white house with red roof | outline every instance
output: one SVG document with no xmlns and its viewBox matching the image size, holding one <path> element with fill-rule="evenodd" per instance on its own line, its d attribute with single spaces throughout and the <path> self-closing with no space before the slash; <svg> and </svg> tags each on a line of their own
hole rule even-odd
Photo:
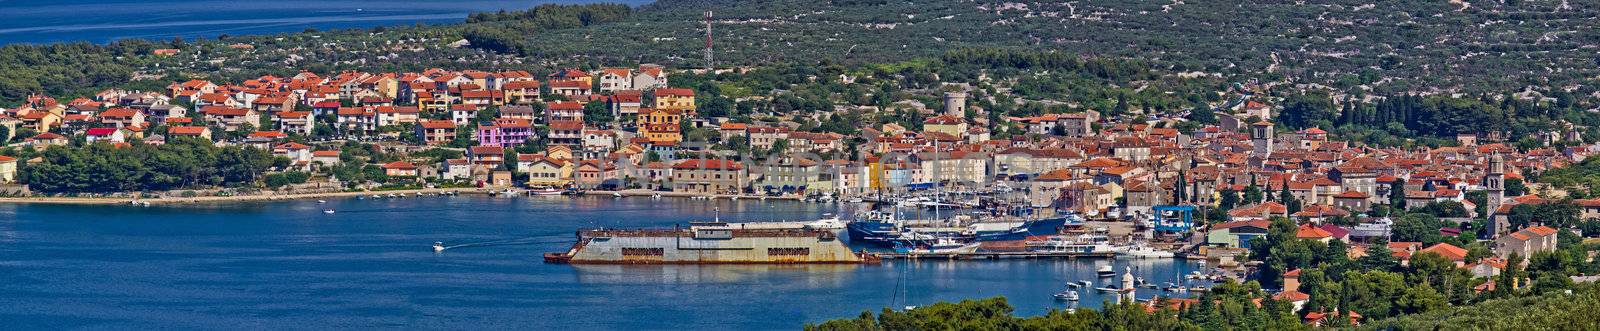
<svg viewBox="0 0 1600 331">
<path fill-rule="evenodd" d="M 5 184 L 14 183 L 16 177 L 18 160 L 12 157 L 0 155 L 0 184 Z"/>
<path fill-rule="evenodd" d="M 145 115 L 143 112 L 129 108 L 113 108 L 103 111 L 98 115 L 102 124 L 110 125 L 117 128 L 121 128 L 127 126 L 145 126 Z"/>
<path fill-rule="evenodd" d="M 634 89 L 632 85 L 632 70 L 625 68 L 606 68 L 601 70 L 597 73 L 599 84 L 599 90 L 602 92 L 613 92 Z"/>
<path fill-rule="evenodd" d="M 313 133 L 317 123 L 310 112 L 298 111 L 283 111 L 275 114 L 277 121 L 278 129 L 287 133 L 292 133 L 309 136 Z"/>
<path fill-rule="evenodd" d="M 89 128 L 85 133 L 86 141 L 90 143 L 100 142 L 117 143 L 126 142 L 126 135 L 123 131 L 116 128 Z"/>
</svg>

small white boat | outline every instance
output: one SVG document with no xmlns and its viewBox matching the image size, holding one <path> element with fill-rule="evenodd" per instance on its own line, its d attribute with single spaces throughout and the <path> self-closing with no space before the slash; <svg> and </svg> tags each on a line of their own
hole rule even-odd
<svg viewBox="0 0 1600 331">
<path fill-rule="evenodd" d="M 954 253 L 969 253 L 976 252 L 980 245 L 978 242 L 966 243 L 962 243 L 956 240 L 948 238 L 938 238 L 933 243 L 916 247 L 906 247 L 896 242 L 895 250 L 899 253 L 910 254 L 931 254 Z"/>
<path fill-rule="evenodd" d="M 836 216 L 832 216 L 811 222 L 805 224 L 804 228 L 827 230 L 837 230 L 846 228 L 847 222 L 841 219 Z"/>
<path fill-rule="evenodd" d="M 433 245 L 433 251 L 437 253 L 443 251 L 447 248 L 442 244 L 444 243 L 436 241 Z"/>
<path fill-rule="evenodd" d="M 613 192 L 612 195 L 615 198 L 620 198 L 624 196 L 618 192 Z"/>
<path fill-rule="evenodd" d="M 327 202 L 324 200 L 317 200 L 317 203 L 320 204 L 324 204 Z"/>
<path fill-rule="evenodd" d="M 1057 300 L 1072 301 L 1079 301 L 1079 295 L 1077 291 L 1069 290 L 1064 290 L 1053 295 Z"/>
<path fill-rule="evenodd" d="M 332 209 L 326 209 L 322 212 L 325 214 L 333 214 L 336 212 Z"/>
<path fill-rule="evenodd" d="M 1134 244 L 1132 245 L 1122 246 L 1117 248 L 1117 257 L 1126 258 L 1172 258 L 1176 256 L 1173 252 L 1160 250 L 1155 249 L 1143 244 Z"/>
<path fill-rule="evenodd" d="M 657 199 L 657 200 L 661 198 L 662 196 L 658 193 L 654 193 L 656 194 L 652 194 L 651 198 L 653 199 Z"/>
<path fill-rule="evenodd" d="M 1119 289 L 1107 286 L 1109 287 L 1103 287 L 1095 288 L 1095 290 L 1102 292 L 1107 292 L 1107 293 L 1120 291 L 1120 289 Z"/>
<path fill-rule="evenodd" d="M 1097 275 L 1102 278 L 1111 277 L 1116 275 L 1114 268 L 1110 265 L 1104 265 L 1097 268 Z"/>
</svg>

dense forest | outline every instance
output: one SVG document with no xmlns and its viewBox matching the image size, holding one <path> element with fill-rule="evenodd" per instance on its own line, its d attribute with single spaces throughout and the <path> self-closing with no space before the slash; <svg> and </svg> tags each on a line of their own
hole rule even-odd
<svg viewBox="0 0 1600 331">
<path fill-rule="evenodd" d="M 1001 297 L 978 300 L 965 300 L 957 303 L 943 302 L 906 311 L 884 310 L 878 314 L 866 312 L 855 318 L 833 320 L 805 326 L 805 330 L 865 331 L 880 330 L 1253 330 L 1295 330 L 1310 329 L 1294 316 L 1285 314 L 1287 303 L 1264 299 L 1259 309 L 1248 301 L 1248 295 L 1257 295 L 1240 286 L 1232 285 L 1222 288 L 1227 293 L 1207 294 L 1200 298 L 1201 302 L 1215 302 L 1211 305 L 1196 305 L 1183 311 L 1161 310 L 1149 314 L 1141 304 L 1108 304 L 1100 310 L 1084 309 L 1073 311 L 1054 310 L 1042 316 L 1018 317 L 1013 315 L 1013 308 Z M 1386 319 L 1369 319 L 1357 328 L 1364 330 L 1507 330 L 1555 329 L 1579 330 L 1600 328 L 1600 285 L 1587 284 L 1574 287 L 1571 293 L 1556 291 L 1524 296 L 1495 299 L 1472 305 L 1445 308 L 1426 313 L 1405 315 Z M 1350 326 L 1341 319 L 1330 319 L 1327 326 Z"/>
<path fill-rule="evenodd" d="M 41 45 L 16 44 L 0 47 L 0 106 L 11 105 L 33 93 L 56 95 L 84 93 L 81 89 L 85 87 L 100 87 L 126 83 L 134 72 L 147 62 L 139 59 L 141 54 L 148 55 L 152 49 L 164 47 L 159 44 L 140 40 L 131 40 L 102 45 L 83 43 L 72 43 Z"/>
<path fill-rule="evenodd" d="M 1497 99 L 1487 96 L 1423 96 L 1412 94 L 1391 95 L 1369 102 L 1350 100 L 1339 102 L 1325 92 L 1296 93 L 1286 96 L 1276 122 L 1290 129 L 1319 127 L 1351 140 L 1380 145 L 1398 145 L 1408 138 L 1434 138 L 1423 140 L 1429 145 L 1453 144 L 1452 140 L 1459 134 L 1479 135 L 1493 133 L 1504 133 L 1524 149 L 1546 146 L 1535 135 L 1543 133 L 1563 133 L 1568 130 L 1578 130 L 1587 140 L 1556 143 L 1591 142 L 1600 135 L 1594 128 L 1600 127 L 1600 116 L 1579 107 L 1572 95 L 1557 91 L 1553 100 L 1538 102 L 1507 95 Z"/>
<path fill-rule="evenodd" d="M 782 63 L 890 63 L 917 58 L 936 58 L 960 49 L 1018 49 L 1058 51 L 1060 58 L 1130 59 L 1156 72 L 1214 75 L 1235 82 L 1249 79 L 1347 94 L 1390 96 L 1463 92 L 1470 94 L 1520 92 L 1564 103 L 1594 99 L 1600 36 L 1600 10 L 1595 3 L 1515 1 L 1452 4 L 1434 1 L 1327 1 L 1315 3 L 1269 2 L 1076 1 L 1067 3 L 1034 1 L 819 1 L 665 0 L 636 8 L 616 4 L 546 5 L 523 11 L 472 14 L 463 24 L 398 26 L 243 37 L 220 36 L 217 40 L 152 42 L 133 40 L 111 44 L 12 45 L 0 49 L 0 106 L 30 92 L 63 92 L 127 82 L 133 72 L 200 77 L 246 77 L 291 68 L 325 72 L 347 69 L 404 70 L 430 67 L 492 69 L 546 68 L 560 65 L 588 67 L 656 62 L 684 68 L 702 66 L 703 12 L 713 11 L 718 66 Z M 177 48 L 185 52 L 173 57 L 149 56 L 153 48 Z M 445 46 L 462 38 L 472 43 L 472 49 Z M 242 50 L 225 47 L 235 43 L 251 44 L 254 49 Z"/>
<path fill-rule="evenodd" d="M 618 21 L 628 17 L 632 8 L 619 4 L 603 4 L 580 6 L 569 6 L 546 4 L 524 11 L 489 13 L 477 13 L 469 15 L 463 36 L 473 47 L 498 52 L 509 52 L 521 54 L 525 56 L 542 56 L 533 52 L 530 45 L 526 43 L 527 37 L 551 30 L 579 28 L 597 24 Z"/>
<path fill-rule="evenodd" d="M 161 145 L 134 144 L 120 147 L 104 143 L 84 144 L 80 146 L 56 146 L 42 152 L 42 162 L 24 164 L 19 170 L 20 180 L 29 184 L 31 189 L 46 193 L 98 193 L 152 191 L 221 186 L 229 187 L 254 185 L 263 172 L 278 163 L 287 164 L 287 160 L 275 160 L 266 150 L 238 145 L 219 147 L 206 140 L 194 138 L 178 138 Z"/>
<path fill-rule="evenodd" d="M 1141 58 L 1167 71 L 1213 73 L 1297 84 L 1319 84 L 1343 91 L 1365 89 L 1384 94 L 1450 91 L 1502 93 L 1534 86 L 1548 91 L 1591 82 L 1598 62 L 1593 45 L 1600 44 L 1600 23 L 1594 3 L 1517 1 L 1458 4 L 1435 1 L 1324 1 L 1311 4 L 1298 2 L 1044 1 L 809 1 L 663 0 L 640 8 L 626 21 L 528 37 L 529 54 L 566 54 L 602 57 L 614 63 L 644 61 L 699 65 L 704 12 L 713 10 L 718 61 L 724 65 L 745 65 L 783 61 L 890 62 L 968 47 L 1052 49 L 1075 55 Z M 627 45 L 620 47 L 595 47 L 591 45 Z"/>
</svg>

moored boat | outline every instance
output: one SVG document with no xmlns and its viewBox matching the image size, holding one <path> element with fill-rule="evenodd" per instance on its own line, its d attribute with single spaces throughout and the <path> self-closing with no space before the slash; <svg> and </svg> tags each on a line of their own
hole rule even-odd
<svg viewBox="0 0 1600 331">
<path fill-rule="evenodd" d="M 1103 265 L 1097 268 L 1097 276 L 1104 278 L 1112 277 L 1116 275 L 1114 268 L 1110 265 Z"/>
<path fill-rule="evenodd" d="M 527 192 L 529 195 L 538 196 L 551 196 L 562 195 L 562 190 L 553 187 L 544 186 L 540 187 L 533 187 L 528 189 Z"/>
<path fill-rule="evenodd" d="M 751 223 L 694 222 L 689 228 L 653 229 L 591 229 L 578 231 L 578 241 L 566 251 L 544 254 L 545 263 L 599 264 L 708 264 L 729 263 L 762 264 L 823 263 L 869 263 L 878 261 L 875 256 L 853 252 L 832 231 Z"/>
<path fill-rule="evenodd" d="M 1171 258 L 1175 257 L 1175 253 L 1168 251 L 1158 250 L 1143 244 L 1134 244 L 1115 248 L 1117 257 L 1126 258 Z"/>
</svg>

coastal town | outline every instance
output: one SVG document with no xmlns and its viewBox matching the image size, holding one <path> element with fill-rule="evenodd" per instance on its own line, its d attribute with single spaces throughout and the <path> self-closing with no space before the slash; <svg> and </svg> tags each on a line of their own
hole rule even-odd
<svg viewBox="0 0 1600 331">
<path fill-rule="evenodd" d="M 1254 250 L 1285 221 L 1295 238 L 1340 246 L 1352 261 L 1377 252 L 1405 261 L 1423 254 L 1437 255 L 1474 277 L 1472 291 L 1485 292 L 1500 286 L 1528 286 L 1520 278 L 1507 285 L 1498 277 L 1511 261 L 1556 251 L 1558 231 L 1580 232 L 1579 223 L 1549 220 L 1538 206 L 1567 205 L 1575 220 L 1600 219 L 1600 199 L 1561 199 L 1568 193 L 1527 182 L 1528 176 L 1579 163 L 1600 150 L 1592 145 L 1551 146 L 1553 142 L 1582 140 L 1579 131 L 1551 132 L 1538 138 L 1546 145 L 1521 149 L 1500 136 L 1463 134 L 1447 147 L 1378 148 L 1334 139 L 1323 129 L 1280 130 L 1274 122 L 1279 109 L 1247 89 L 1215 108 L 1216 123 L 1179 130 L 1186 114 L 1107 118 L 1094 110 L 995 119 L 970 100 L 971 84 L 947 83 L 922 93 L 941 102 L 932 108 L 912 99 L 894 103 L 902 111 L 916 112 L 921 125 L 854 123 L 855 135 L 826 131 L 813 124 L 841 112 L 885 112 L 851 107 L 743 121 L 699 113 L 696 88 L 673 87 L 671 77 L 706 73 L 647 64 L 628 68 L 566 69 L 551 73 L 430 70 L 399 73 L 342 72 L 265 76 L 241 82 L 175 81 L 161 91 L 110 90 L 66 101 L 38 94 L 3 112 L 0 123 L 13 137 L 0 161 L 0 182 L 10 197 L 78 198 L 33 188 L 25 169 L 49 162 L 41 153 L 55 147 L 99 145 L 115 149 L 188 142 L 268 151 L 274 160 L 256 190 L 185 188 L 170 191 L 100 192 L 119 201 L 209 194 L 274 196 L 373 195 L 410 190 L 447 189 L 503 195 L 607 194 L 712 198 L 777 198 L 824 202 L 893 202 L 919 196 L 953 208 L 986 206 L 985 193 L 1016 192 L 1021 201 L 1009 201 L 1045 216 L 1074 215 L 1100 222 L 1129 222 L 1145 232 L 1119 234 L 1117 239 L 1144 242 L 1241 271 L 1227 277 L 1270 277 L 1282 287 L 1275 297 L 1302 307 L 1312 296 L 1298 288 L 1300 269 L 1288 264 L 1263 265 Z M 1321 323 L 1327 312 L 1305 314 L 1307 323 Z M 1408 212 L 1431 215 L 1425 222 L 1407 216 Z"/>
</svg>

